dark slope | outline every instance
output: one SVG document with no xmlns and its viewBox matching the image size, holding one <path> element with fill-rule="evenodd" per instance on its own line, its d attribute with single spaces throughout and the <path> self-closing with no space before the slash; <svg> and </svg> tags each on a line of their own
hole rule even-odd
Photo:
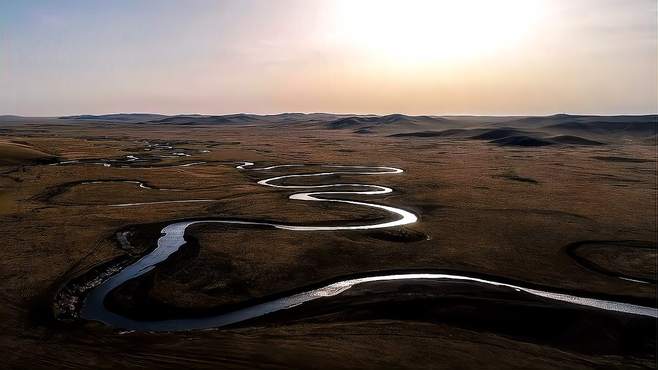
<svg viewBox="0 0 658 370">
<path fill-rule="evenodd" d="M 527 117 L 514 119 L 504 122 L 504 125 L 515 128 L 539 128 L 568 135 L 573 134 L 604 136 L 605 135 L 619 135 L 637 137 L 645 137 L 658 134 L 658 115 L 628 115 L 606 116 L 580 115 L 557 114 L 556 115 L 541 117 Z"/>
<path fill-rule="evenodd" d="M 325 127 L 332 129 L 358 129 L 368 125 L 371 128 L 383 127 L 396 128 L 412 128 L 425 125 L 453 123 L 451 120 L 439 117 L 423 116 L 410 116 L 399 114 L 392 114 L 384 116 L 352 116 L 337 119 L 327 123 Z"/>
<path fill-rule="evenodd" d="M 380 116 L 355 116 L 337 119 L 328 123 L 326 127 L 334 129 L 355 128 L 359 128 L 363 126 L 392 125 L 390 124 L 408 124 L 415 125 L 416 121 L 406 116 L 400 115 Z"/>
<path fill-rule="evenodd" d="M 605 145 L 605 143 L 576 136 L 564 135 L 547 138 L 543 138 L 544 133 L 532 133 L 506 128 L 489 130 L 483 129 L 451 129 L 440 131 L 423 131 L 400 133 L 388 135 L 389 137 L 402 138 L 437 138 L 460 139 L 487 140 L 495 144 L 503 146 L 543 146 L 556 144 L 577 146 L 575 145 L 594 146 Z M 477 135 L 472 134 L 477 133 Z"/>
<path fill-rule="evenodd" d="M 569 134 L 571 133 L 603 135 L 620 135 L 638 137 L 649 137 L 658 133 L 658 126 L 655 120 L 639 121 L 612 121 L 603 119 L 605 120 L 585 121 L 575 121 L 567 122 L 545 126 L 544 128 Z"/>
<path fill-rule="evenodd" d="M 649 137 L 642 140 L 642 144 L 647 145 L 658 145 L 658 135 L 653 135 Z"/>
<path fill-rule="evenodd" d="M 521 126 L 534 126 L 536 127 L 549 124 L 555 124 L 575 120 L 584 116 L 580 116 L 565 114 L 554 114 L 556 115 L 544 116 L 533 116 L 518 118 L 512 118 L 501 122 L 507 125 L 516 127 Z"/>
<path fill-rule="evenodd" d="M 473 139 L 484 140 L 493 140 L 500 139 L 512 136 L 527 135 L 531 135 L 531 133 L 524 131 L 511 128 L 498 128 L 496 129 L 492 129 L 472 137 Z"/>
<path fill-rule="evenodd" d="M 51 163 L 57 160 L 56 156 L 45 152 L 27 143 L 12 141 L 0 140 L 0 166 L 9 165 L 18 165 L 41 164 Z"/>
<path fill-rule="evenodd" d="M 401 133 L 389 135 L 391 137 L 451 137 L 460 136 L 461 134 L 470 133 L 472 132 L 472 130 L 460 129 L 447 129 L 449 130 L 437 131 L 423 131 L 415 132 Z"/>
<path fill-rule="evenodd" d="M 561 144 L 572 145 L 583 145 L 594 146 L 605 145 L 605 143 L 584 138 L 576 136 L 568 135 L 562 135 L 558 136 L 552 137 L 548 140 Z"/>
<path fill-rule="evenodd" d="M 271 122 L 276 123 L 292 123 L 301 122 L 318 121 L 322 121 L 326 122 L 338 119 L 342 117 L 346 117 L 351 115 L 345 115 L 326 113 L 283 113 L 279 114 L 267 115 L 260 116 Z"/>
<path fill-rule="evenodd" d="M 505 146 L 506 147 L 510 146 L 527 147 L 539 147 L 553 145 L 555 144 L 553 142 L 549 141 L 528 136 L 518 135 L 520 136 L 512 136 L 499 139 L 491 141 L 491 143 L 501 146 Z"/>
</svg>

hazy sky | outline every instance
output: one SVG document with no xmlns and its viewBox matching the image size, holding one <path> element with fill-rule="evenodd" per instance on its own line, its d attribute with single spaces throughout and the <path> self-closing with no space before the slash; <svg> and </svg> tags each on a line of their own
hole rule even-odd
<svg viewBox="0 0 658 370">
<path fill-rule="evenodd" d="M 195 113 L 217 114 L 243 112 L 261 113 L 308 112 L 442 114 L 656 113 L 658 109 L 657 10 L 655 0 L 312 0 L 215 1 L 197 0 L 102 0 L 62 0 L 56 1 L 0 0 L 0 114 L 43 115 L 124 112 Z"/>
</svg>

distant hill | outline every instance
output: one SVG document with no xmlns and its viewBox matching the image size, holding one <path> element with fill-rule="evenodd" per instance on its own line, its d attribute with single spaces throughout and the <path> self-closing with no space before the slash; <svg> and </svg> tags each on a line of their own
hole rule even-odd
<svg viewBox="0 0 658 370">
<path fill-rule="evenodd" d="M 533 116 L 518 118 L 514 118 L 507 120 L 501 122 L 505 124 L 514 125 L 531 125 L 540 126 L 542 125 L 559 123 L 559 122 L 572 120 L 577 119 L 580 117 L 584 117 L 586 116 L 581 116 L 565 114 L 554 114 L 556 115 L 544 116 Z"/>
<path fill-rule="evenodd" d="M 640 120 L 616 121 L 610 121 L 605 119 L 601 120 L 581 121 L 571 121 L 545 126 L 545 128 L 565 133 L 587 133 L 601 135 L 609 135 L 609 134 L 630 136 L 643 137 L 654 135 L 658 133 L 658 125 L 655 119 L 644 121 Z"/>
<path fill-rule="evenodd" d="M 344 117 L 351 116 L 349 115 L 343 115 L 327 113 L 280 113 L 282 114 L 267 115 L 261 116 L 271 122 L 288 123 L 300 122 L 317 121 L 323 121 L 325 122 L 335 120 Z"/>
<path fill-rule="evenodd" d="M 359 130 L 365 128 L 370 130 L 387 129 L 410 129 L 419 128 L 425 126 L 433 126 L 440 127 L 441 124 L 454 124 L 454 122 L 446 118 L 427 116 L 410 116 L 399 114 L 392 114 L 383 116 L 353 116 L 336 119 L 325 124 L 325 127 L 331 129 L 348 129 Z"/>
<path fill-rule="evenodd" d="M 167 116 L 158 114 L 138 113 L 119 113 L 117 114 L 95 115 L 82 115 L 66 116 L 58 117 L 59 119 L 76 120 L 99 121 L 107 121 L 130 122 L 141 122 L 148 121 L 160 118 L 166 117 Z"/>
<path fill-rule="evenodd" d="M 0 115 L 0 124 L 5 123 L 23 123 L 27 122 L 35 120 L 34 119 L 34 118 L 15 115 Z"/>
<path fill-rule="evenodd" d="M 658 132 L 658 115 L 627 115 L 607 116 L 579 115 L 557 114 L 557 115 L 538 117 L 527 117 L 514 119 L 502 122 L 507 126 L 515 128 L 535 128 L 562 134 L 569 135 L 587 134 L 594 135 L 617 135 L 643 137 L 654 135 Z"/>
<path fill-rule="evenodd" d="M 263 121 L 262 116 L 247 114 L 235 114 L 231 115 L 212 116 L 192 115 L 178 115 L 149 121 L 149 123 L 186 125 L 205 125 L 228 124 L 249 124 L 261 122 Z"/>
<path fill-rule="evenodd" d="M 349 130 L 356 134 L 385 135 L 393 137 L 442 138 L 451 138 L 485 140 L 491 141 L 516 136 L 523 136 L 543 140 L 554 144 L 571 145 L 597 145 L 630 142 L 646 145 L 655 145 L 658 134 L 658 115 L 621 115 L 607 116 L 558 114 L 546 116 L 439 116 L 394 114 L 378 115 L 286 112 L 278 114 L 264 115 L 242 113 L 221 115 L 184 114 L 171 116 L 145 113 L 124 113 L 100 115 L 80 115 L 57 117 L 64 121 L 84 121 L 179 125 L 266 125 L 274 127 L 286 126 L 301 129 L 316 129 Z M 0 123 L 12 123 L 31 122 L 37 119 L 54 119 L 52 118 L 31 118 L 7 115 L 0 117 Z"/>
<path fill-rule="evenodd" d="M 241 124 L 284 124 L 306 122 L 324 122 L 334 120 L 341 116 L 337 115 L 324 113 L 284 113 L 272 115 L 241 114 L 217 115 L 181 115 L 171 116 L 151 121 L 148 123 L 189 125 L 208 125 Z"/>
</svg>

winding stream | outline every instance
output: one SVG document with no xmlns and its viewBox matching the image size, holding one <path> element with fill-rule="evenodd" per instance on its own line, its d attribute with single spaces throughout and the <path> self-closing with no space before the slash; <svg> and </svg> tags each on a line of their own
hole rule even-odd
<svg viewBox="0 0 658 370">
<path fill-rule="evenodd" d="M 191 225 L 218 223 L 225 224 L 248 225 L 295 231 L 328 231 L 380 229 L 410 224 L 417 222 L 417 216 L 411 212 L 399 208 L 373 203 L 333 198 L 348 195 L 378 195 L 392 193 L 392 189 L 384 186 L 358 183 L 342 183 L 318 185 L 279 185 L 284 179 L 318 177 L 333 175 L 368 175 L 401 174 L 403 170 L 391 167 L 345 166 L 322 166 L 333 171 L 287 175 L 268 178 L 257 182 L 262 185 L 280 189 L 307 190 L 289 195 L 291 200 L 346 203 L 386 211 L 395 217 L 391 221 L 356 225 L 352 224 L 331 226 L 288 225 L 266 222 L 231 220 L 200 220 L 175 222 L 165 226 L 154 250 L 93 288 L 87 294 L 80 310 L 80 318 L 99 321 L 116 328 L 144 331 L 180 331 L 217 328 L 262 316 L 274 312 L 291 308 L 313 300 L 337 295 L 357 285 L 373 282 L 409 280 L 463 281 L 487 285 L 508 288 L 517 292 L 568 303 L 641 316 L 658 317 L 658 309 L 619 302 L 582 297 L 530 288 L 464 275 L 433 273 L 407 273 L 385 274 L 344 280 L 318 288 L 256 304 L 227 313 L 207 317 L 150 321 L 140 321 L 131 319 L 108 310 L 103 302 L 110 292 L 124 283 L 147 273 L 185 245 L 185 232 Z M 303 165 L 283 165 L 257 168 L 249 161 L 236 167 L 241 170 L 264 171 L 285 167 L 299 167 Z M 330 190 L 336 188 L 357 188 L 361 190 Z"/>
</svg>

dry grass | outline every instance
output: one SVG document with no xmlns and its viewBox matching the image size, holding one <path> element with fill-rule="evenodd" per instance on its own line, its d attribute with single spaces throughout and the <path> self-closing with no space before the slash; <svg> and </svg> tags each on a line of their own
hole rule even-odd
<svg viewBox="0 0 658 370">
<path fill-rule="evenodd" d="M 207 217 L 267 219 L 293 223 L 324 222 L 381 216 L 362 209 L 289 201 L 288 192 L 257 186 L 256 181 L 267 174 L 235 170 L 233 162 L 245 160 L 266 164 L 317 163 L 396 166 L 405 169 L 404 175 L 346 176 L 339 180 L 380 184 L 396 189 L 392 195 L 368 200 L 407 208 L 420 215 L 420 221 L 406 231 L 430 236 L 429 240 L 394 241 L 393 235 L 366 232 L 346 233 L 307 233 L 200 226 L 189 231 L 199 242 L 199 252 L 156 274 L 148 295 L 159 303 L 178 308 L 205 309 L 290 289 L 347 274 L 386 269 L 427 268 L 478 272 L 555 288 L 650 302 L 656 299 L 655 287 L 621 280 L 583 268 L 563 251 L 568 244 L 585 240 L 637 240 L 656 244 L 656 161 L 654 148 L 636 145 L 510 149 L 481 142 L 444 139 L 402 139 L 332 130 L 219 127 L 148 127 L 124 124 L 120 129 L 107 125 L 20 126 L 0 144 L 4 164 L 0 181 L 0 231 L 5 239 L 0 262 L 2 333 L 0 342 L 10 367 L 94 366 L 105 367 L 140 365 L 149 367 L 210 366 L 249 368 L 253 366 L 339 368 L 361 367 L 470 368 L 494 364 L 511 368 L 653 367 L 654 353 L 594 355 L 533 343 L 532 338 L 512 337 L 449 325 L 395 319 L 341 323 L 304 323 L 174 335 L 120 334 L 97 327 L 57 326 L 42 320 L 49 295 L 66 279 L 123 253 L 112 237 L 117 230 L 133 225 L 160 223 L 176 219 Z M 20 170 L 14 165 L 53 154 L 63 159 L 122 158 L 144 147 L 143 140 L 169 142 L 192 153 L 191 158 L 163 158 L 157 165 L 172 165 L 186 161 L 207 161 L 206 165 L 187 167 L 137 168 L 106 167 L 89 163 L 61 166 L 33 165 Z M 111 208 L 108 204 L 203 198 L 219 200 L 209 204 L 173 204 L 131 208 Z M 156 188 L 187 189 L 183 192 L 148 190 L 129 183 L 73 184 L 84 180 L 141 180 Z M 631 254 L 609 255 L 614 249 L 598 250 L 597 258 L 607 263 Z M 624 162 L 596 160 L 599 156 L 633 158 L 649 161 Z M 515 181 L 516 176 L 537 182 Z M 631 266 L 653 266 L 634 262 Z"/>
</svg>

